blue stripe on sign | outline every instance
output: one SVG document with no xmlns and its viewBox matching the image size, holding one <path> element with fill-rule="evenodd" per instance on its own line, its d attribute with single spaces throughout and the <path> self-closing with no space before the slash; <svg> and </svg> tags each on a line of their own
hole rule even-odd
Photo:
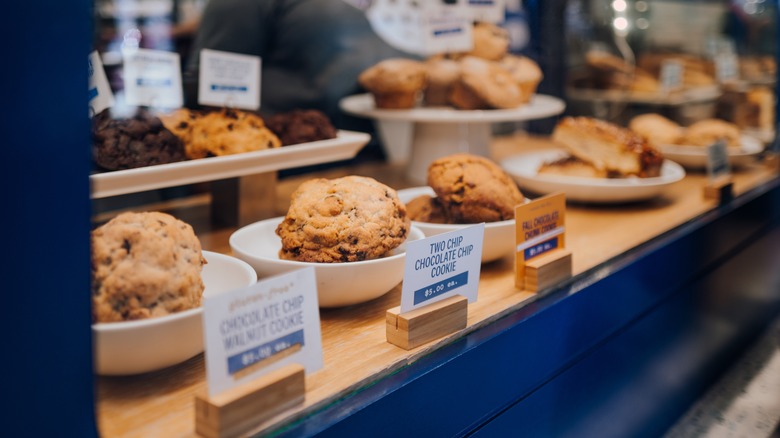
<svg viewBox="0 0 780 438">
<path fill-rule="evenodd" d="M 494 4 L 494 0 L 469 0 L 468 4 L 469 3 L 471 5 L 492 5 Z"/>
<path fill-rule="evenodd" d="M 434 298 L 454 289 L 468 284 L 468 271 L 467 271 L 415 291 L 413 304 L 416 305 Z"/>
<path fill-rule="evenodd" d="M 229 91 L 227 92 L 235 91 L 244 92 L 248 91 L 248 87 L 246 86 L 221 85 L 217 84 L 212 84 L 210 88 L 211 88 L 212 91 Z"/>
<path fill-rule="evenodd" d="M 555 238 L 545 241 L 533 246 L 526 249 L 524 253 L 525 259 L 527 260 L 533 257 L 538 256 L 558 247 L 558 239 L 556 236 Z"/>
<path fill-rule="evenodd" d="M 455 34 L 460 33 L 462 32 L 462 28 L 452 28 L 450 29 L 443 29 L 434 31 L 433 34 L 435 36 L 439 36 L 447 34 Z"/>
<path fill-rule="evenodd" d="M 159 87 L 167 87 L 172 85 L 171 79 L 158 79 L 142 78 L 138 78 L 136 82 L 137 86 L 145 86 L 150 87 L 154 86 Z"/>
<path fill-rule="evenodd" d="M 228 371 L 231 375 L 253 364 L 270 357 L 297 344 L 304 345 L 304 331 L 302 329 L 271 341 L 261 345 L 229 357 L 227 358 L 228 366 Z"/>
<path fill-rule="evenodd" d="M 92 100 L 94 98 L 98 95 L 98 91 L 97 88 L 93 88 L 88 90 L 88 100 Z"/>
</svg>

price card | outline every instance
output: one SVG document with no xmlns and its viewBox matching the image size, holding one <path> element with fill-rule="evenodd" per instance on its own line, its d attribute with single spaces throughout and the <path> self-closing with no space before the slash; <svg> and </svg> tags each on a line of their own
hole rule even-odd
<svg viewBox="0 0 780 438">
<path fill-rule="evenodd" d="M 439 234 L 425 239 L 408 242 L 407 246 L 400 312 L 404 313 L 455 295 L 465 296 L 470 303 L 476 302 L 481 264 L 482 246 L 484 235 L 484 223 L 446 233 Z"/>
<path fill-rule="evenodd" d="M 537 257 L 554 249 L 563 249 L 565 245 L 565 194 L 561 193 L 548 195 L 515 207 L 516 233 L 516 287 L 524 289 L 526 262 L 531 259 Z"/>
<path fill-rule="evenodd" d="M 730 164 L 728 158 L 726 141 L 720 140 L 707 147 L 707 171 L 709 179 L 713 180 L 731 173 Z"/>
<path fill-rule="evenodd" d="M 684 67 L 682 63 L 678 60 L 663 60 L 660 71 L 660 82 L 662 91 L 667 92 L 677 90 L 683 87 Z"/>
<path fill-rule="evenodd" d="M 179 54 L 170 52 L 136 48 L 123 50 L 124 70 L 124 79 L 126 99 L 129 105 L 154 107 L 159 108 L 180 108 L 183 104 L 183 96 Z"/>
<path fill-rule="evenodd" d="M 97 51 L 93 51 L 88 58 L 88 85 L 89 113 L 91 117 L 114 105 L 114 97 L 109 84 L 100 56 Z"/>
<path fill-rule="evenodd" d="M 203 105 L 208 105 L 256 110 L 260 108 L 260 90 L 261 58 L 254 56 L 204 49 L 200 53 L 199 83 L 198 102 Z"/>
<path fill-rule="evenodd" d="M 734 53 L 724 52 L 715 56 L 714 60 L 716 71 L 716 77 L 719 82 L 726 82 L 735 80 L 739 78 L 739 63 L 737 55 Z"/>
<path fill-rule="evenodd" d="M 471 31 L 472 27 L 466 0 L 443 0 L 422 2 L 415 0 L 375 0 L 365 13 L 375 32 L 390 45 L 404 51 L 424 56 L 445 52 L 469 51 L 473 46 Z"/>
<path fill-rule="evenodd" d="M 472 21 L 477 21 L 495 23 L 500 23 L 504 21 L 505 17 L 506 7 L 505 0 L 467 0 L 467 4 Z"/>
<path fill-rule="evenodd" d="M 203 326 L 206 349 L 206 362 L 209 393 L 211 397 L 292 363 L 301 363 L 308 374 L 321 368 L 323 363 L 318 302 L 314 268 L 310 267 L 260 281 L 252 286 L 204 298 Z"/>
</svg>

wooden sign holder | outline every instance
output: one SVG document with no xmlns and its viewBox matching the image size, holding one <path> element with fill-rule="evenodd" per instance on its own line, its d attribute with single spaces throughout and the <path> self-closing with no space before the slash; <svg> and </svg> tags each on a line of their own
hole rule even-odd
<svg viewBox="0 0 780 438">
<path fill-rule="evenodd" d="M 704 187 L 704 195 L 705 199 L 710 199 L 717 200 L 719 204 L 723 204 L 733 199 L 733 179 L 731 175 L 727 174 L 715 178 L 709 181 Z"/>
<path fill-rule="evenodd" d="M 404 349 L 410 350 L 430 341 L 447 335 L 467 327 L 468 302 L 467 298 L 457 295 L 405 313 L 400 313 L 400 307 L 389 309 L 386 314 L 386 338 L 388 342 Z"/>
<path fill-rule="evenodd" d="M 195 428 L 199 435 L 210 438 L 237 437 L 282 411 L 302 402 L 305 396 L 305 376 L 304 367 L 299 364 L 291 364 L 260 377 L 244 385 L 226 391 L 213 397 L 202 394 L 197 395 L 195 401 Z"/>
<path fill-rule="evenodd" d="M 572 255 L 571 251 L 564 249 L 555 249 L 525 262 L 525 289 L 532 292 L 536 292 L 571 278 L 573 270 L 572 267 Z"/>
</svg>

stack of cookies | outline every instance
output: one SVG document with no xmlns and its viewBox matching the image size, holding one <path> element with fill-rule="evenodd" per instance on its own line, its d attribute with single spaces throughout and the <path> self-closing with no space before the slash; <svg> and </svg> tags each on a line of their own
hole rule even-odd
<svg viewBox="0 0 780 438">
<path fill-rule="evenodd" d="M 436 197 L 424 195 L 410 201 L 407 206 L 411 219 L 420 222 L 454 224 L 464 224 L 501 221 L 514 219 L 514 210 L 516 206 L 525 202 L 524 197 L 510 176 L 503 171 L 497 164 L 486 158 L 470 154 L 456 154 L 435 160 L 428 168 L 427 184 L 435 191 Z"/>
<path fill-rule="evenodd" d="M 514 108 L 528 102 L 543 78 L 542 71 L 536 63 L 529 58 L 508 54 L 509 38 L 507 31 L 493 24 L 477 23 L 473 29 L 474 48 L 468 53 L 451 53 L 434 56 L 422 62 L 399 58 L 385 60 L 365 70 L 358 78 L 359 83 L 374 96 L 376 107 L 386 109 L 408 109 L 416 106 L 421 98 L 424 106 L 440 106 L 449 105 L 465 110 Z"/>
</svg>

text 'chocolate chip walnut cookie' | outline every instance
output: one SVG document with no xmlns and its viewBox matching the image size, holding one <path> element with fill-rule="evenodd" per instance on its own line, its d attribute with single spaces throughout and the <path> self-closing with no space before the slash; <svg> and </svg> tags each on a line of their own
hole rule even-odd
<svg viewBox="0 0 780 438">
<path fill-rule="evenodd" d="M 279 256 L 283 259 L 310 262 L 349 262 L 375 259 L 400 245 L 406 240 L 410 227 L 410 220 L 407 216 L 406 208 L 393 189 L 368 177 L 348 176 L 335 179 L 313 179 L 301 184 L 292 195 L 288 213 L 276 230 L 281 239 L 282 245 Z"/>
<path fill-rule="evenodd" d="M 202 256 L 200 243 L 191 226 L 167 214 L 156 212 L 123 213 L 92 232 L 92 286 L 93 318 L 94 322 L 110 322 L 158 317 L 200 306 L 204 285 L 201 276 L 201 270 L 206 261 Z"/>
</svg>

